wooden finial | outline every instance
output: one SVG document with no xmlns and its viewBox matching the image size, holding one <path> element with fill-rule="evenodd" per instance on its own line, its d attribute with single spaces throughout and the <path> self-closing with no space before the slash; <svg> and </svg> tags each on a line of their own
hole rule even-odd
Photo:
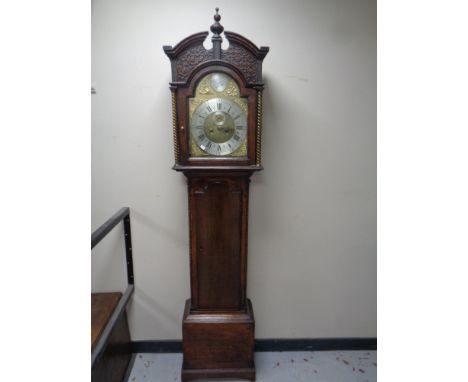
<svg viewBox="0 0 468 382">
<path fill-rule="evenodd" d="M 212 24 L 210 29 L 213 33 L 215 38 L 216 37 L 220 37 L 218 36 L 224 31 L 224 27 L 218 22 L 221 20 L 221 17 L 218 12 L 220 8 L 216 7 L 215 10 L 216 10 L 216 14 L 214 16 L 215 23 L 213 25 Z"/>
</svg>

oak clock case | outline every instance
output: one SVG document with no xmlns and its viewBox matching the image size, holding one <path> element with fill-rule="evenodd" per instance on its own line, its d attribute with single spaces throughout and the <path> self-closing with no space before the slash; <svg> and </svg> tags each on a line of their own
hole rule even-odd
<svg viewBox="0 0 468 382">
<path fill-rule="evenodd" d="M 259 86 L 249 88 L 242 73 L 234 66 L 225 62 L 219 62 L 202 65 L 198 71 L 194 73 L 184 86 L 179 85 L 177 89 L 175 118 L 176 122 L 175 140 L 176 150 L 176 170 L 180 166 L 204 166 L 208 165 L 257 166 L 260 170 L 260 133 L 257 129 L 257 122 L 260 116 L 258 108 Z"/>
<path fill-rule="evenodd" d="M 201 379 L 238 379 L 255 380 L 254 350 L 254 331 L 255 323 L 251 301 L 246 297 L 248 210 L 250 178 L 253 172 L 261 170 L 262 94 L 262 62 L 270 48 L 257 46 L 237 33 L 225 31 L 223 36 L 230 42 L 227 50 L 221 49 L 223 27 L 219 22 L 221 18 L 216 8 L 215 22 L 211 27 L 213 48 L 206 50 L 203 44 L 209 32 L 202 32 L 191 35 L 174 46 L 162 47 L 171 61 L 172 79 L 170 86 L 172 100 L 175 170 L 183 172 L 187 179 L 189 204 L 190 260 L 190 299 L 186 301 L 182 325 L 183 349 L 182 381 Z"/>
</svg>

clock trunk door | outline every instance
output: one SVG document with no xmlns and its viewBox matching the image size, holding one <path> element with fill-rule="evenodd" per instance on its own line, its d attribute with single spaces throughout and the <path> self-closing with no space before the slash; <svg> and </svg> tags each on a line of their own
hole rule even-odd
<svg viewBox="0 0 468 382">
<path fill-rule="evenodd" d="M 246 232 L 247 206 L 248 178 L 225 178 L 201 177 L 189 180 L 190 206 L 190 229 L 192 244 L 192 300 L 193 308 L 199 310 L 233 310 L 245 308 L 245 284 Z"/>
</svg>

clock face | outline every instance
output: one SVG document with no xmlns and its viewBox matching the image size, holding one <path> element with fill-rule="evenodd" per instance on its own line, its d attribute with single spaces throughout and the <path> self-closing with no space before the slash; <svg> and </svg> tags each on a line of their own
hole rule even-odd
<svg viewBox="0 0 468 382">
<path fill-rule="evenodd" d="M 238 149 L 245 139 L 247 131 L 247 120 L 246 115 L 235 102 L 224 98 L 213 98 L 200 104 L 195 111 L 192 117 L 191 126 L 191 133 L 195 141 L 199 148 L 209 154 L 216 156 L 222 156 L 230 154 Z"/>
<path fill-rule="evenodd" d="M 247 120 L 247 99 L 240 96 L 238 86 L 234 79 L 224 73 L 216 72 L 207 75 L 201 79 L 196 88 L 194 97 L 189 98 L 190 153 L 192 157 L 213 156 L 246 156 L 247 134 L 248 127 Z"/>
</svg>

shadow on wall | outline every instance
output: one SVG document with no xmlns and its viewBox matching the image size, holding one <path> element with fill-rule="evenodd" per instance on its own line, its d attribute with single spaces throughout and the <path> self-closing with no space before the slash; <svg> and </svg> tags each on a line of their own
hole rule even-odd
<svg viewBox="0 0 468 382">
<path fill-rule="evenodd" d="M 153 232 L 159 235 L 169 238 L 172 242 L 184 247 L 184 248 L 188 248 L 188 234 L 186 235 L 186 230 L 177 231 L 168 229 L 168 227 L 154 220 L 150 217 L 132 209 L 132 218 L 151 230 Z"/>
<path fill-rule="evenodd" d="M 164 304 L 160 304 L 147 294 L 140 288 L 136 287 L 134 296 L 129 307 L 130 321 L 134 323 L 137 322 L 134 316 L 137 310 L 140 314 L 144 315 L 152 321 L 157 321 L 156 325 L 160 330 L 161 333 L 167 333 L 178 332 L 180 329 L 180 316 L 171 314 Z M 159 333 L 154 333 L 154 338 L 159 338 Z"/>
</svg>

